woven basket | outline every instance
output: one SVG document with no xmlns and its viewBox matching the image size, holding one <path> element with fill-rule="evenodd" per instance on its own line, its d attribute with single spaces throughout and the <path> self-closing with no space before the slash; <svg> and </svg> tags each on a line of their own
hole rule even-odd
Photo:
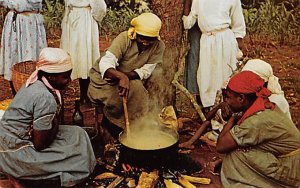
<svg viewBox="0 0 300 188">
<path fill-rule="evenodd" d="M 35 71 L 36 66 L 36 62 L 30 61 L 24 61 L 26 62 L 22 62 L 15 64 L 12 68 L 12 80 L 14 87 L 14 88 L 17 92 L 26 81 L 29 77 L 33 71 Z"/>
</svg>

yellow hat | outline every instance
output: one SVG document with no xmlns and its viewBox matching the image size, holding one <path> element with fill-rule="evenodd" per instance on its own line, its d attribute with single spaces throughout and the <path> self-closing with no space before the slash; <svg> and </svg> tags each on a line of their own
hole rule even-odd
<svg viewBox="0 0 300 188">
<path fill-rule="evenodd" d="M 136 33 L 137 33 L 144 36 L 151 37 L 158 37 L 156 38 L 160 39 L 159 33 L 161 28 L 161 23 L 162 25 L 160 18 L 156 15 L 152 13 L 142 13 L 142 14 L 132 19 L 131 24 L 134 27 L 129 28 L 128 33 L 128 37 L 131 39 L 135 39 L 136 37 Z"/>
</svg>

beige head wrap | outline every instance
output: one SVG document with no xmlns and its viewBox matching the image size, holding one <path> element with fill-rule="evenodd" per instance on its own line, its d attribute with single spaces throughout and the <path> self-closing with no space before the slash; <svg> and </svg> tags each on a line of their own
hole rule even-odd
<svg viewBox="0 0 300 188">
<path fill-rule="evenodd" d="M 259 59 L 251 59 L 253 60 L 249 60 L 243 68 L 242 71 L 251 71 L 258 75 L 266 82 L 268 82 L 267 88 L 274 94 L 279 94 L 283 93 L 283 92 L 279 83 L 279 78 L 273 75 L 273 71 L 271 65 L 264 61 Z"/>
<path fill-rule="evenodd" d="M 41 52 L 38 61 L 36 65 L 36 69 L 30 76 L 27 80 L 26 83 L 25 87 L 27 87 L 31 84 L 37 81 L 38 77 L 38 72 L 41 70 L 48 73 L 62 73 L 68 71 L 72 69 L 72 65 L 70 56 L 64 50 L 57 48 L 44 48 Z M 46 78 L 42 76 L 42 80 L 46 86 L 55 92 L 59 100 L 60 104 L 62 104 L 62 98 L 60 93 L 58 89 L 53 88 Z"/>
<path fill-rule="evenodd" d="M 70 55 L 69 57 L 68 53 L 61 49 L 57 48 L 44 48 L 41 52 L 38 61 L 36 65 L 36 69 L 30 76 L 27 80 L 26 83 L 26 87 L 34 82 L 39 78 L 37 77 L 39 70 L 41 70 L 48 73 L 62 73 L 68 71 L 72 69 L 72 65 Z"/>
<path fill-rule="evenodd" d="M 136 37 L 136 33 L 137 33 L 144 36 L 153 37 L 157 37 L 160 41 L 159 31 L 160 33 L 161 25 L 162 25 L 161 21 L 159 17 L 152 13 L 142 13 L 142 14 L 132 19 L 131 24 L 134 27 L 129 28 L 128 33 L 128 37 L 131 39 L 135 39 Z"/>
</svg>

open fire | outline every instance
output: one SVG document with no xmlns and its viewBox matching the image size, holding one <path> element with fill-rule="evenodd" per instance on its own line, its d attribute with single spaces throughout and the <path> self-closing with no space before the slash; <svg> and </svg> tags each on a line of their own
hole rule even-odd
<svg viewBox="0 0 300 188">
<path fill-rule="evenodd" d="M 159 188 L 170 187 L 169 183 L 173 183 L 182 184 L 183 177 L 188 178 L 192 176 L 196 176 L 198 174 L 202 171 L 201 165 L 191 159 L 188 155 L 179 153 L 172 158 L 170 162 L 160 166 L 155 165 L 145 166 L 136 166 L 128 163 L 124 163 L 124 160 L 120 157 L 121 149 L 122 145 L 118 144 L 108 145 L 106 146 L 103 159 L 99 159 L 98 162 L 101 170 L 102 168 L 102 173 L 95 177 L 92 183 L 92 187 L 134 187 L 145 188 L 149 187 L 154 188 Z M 210 180 L 205 178 L 198 178 L 198 183 L 209 183 Z M 186 177 L 184 175 L 190 175 Z"/>
</svg>

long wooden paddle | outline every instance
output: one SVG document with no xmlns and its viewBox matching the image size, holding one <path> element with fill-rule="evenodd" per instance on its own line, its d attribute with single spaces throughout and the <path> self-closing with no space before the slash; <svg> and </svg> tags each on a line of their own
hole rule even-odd
<svg viewBox="0 0 300 188">
<path fill-rule="evenodd" d="M 125 130 L 127 134 L 128 136 L 130 132 L 129 127 L 129 121 L 128 114 L 127 105 L 127 101 L 126 96 L 123 96 L 123 104 L 124 110 L 125 124 Z"/>
</svg>

